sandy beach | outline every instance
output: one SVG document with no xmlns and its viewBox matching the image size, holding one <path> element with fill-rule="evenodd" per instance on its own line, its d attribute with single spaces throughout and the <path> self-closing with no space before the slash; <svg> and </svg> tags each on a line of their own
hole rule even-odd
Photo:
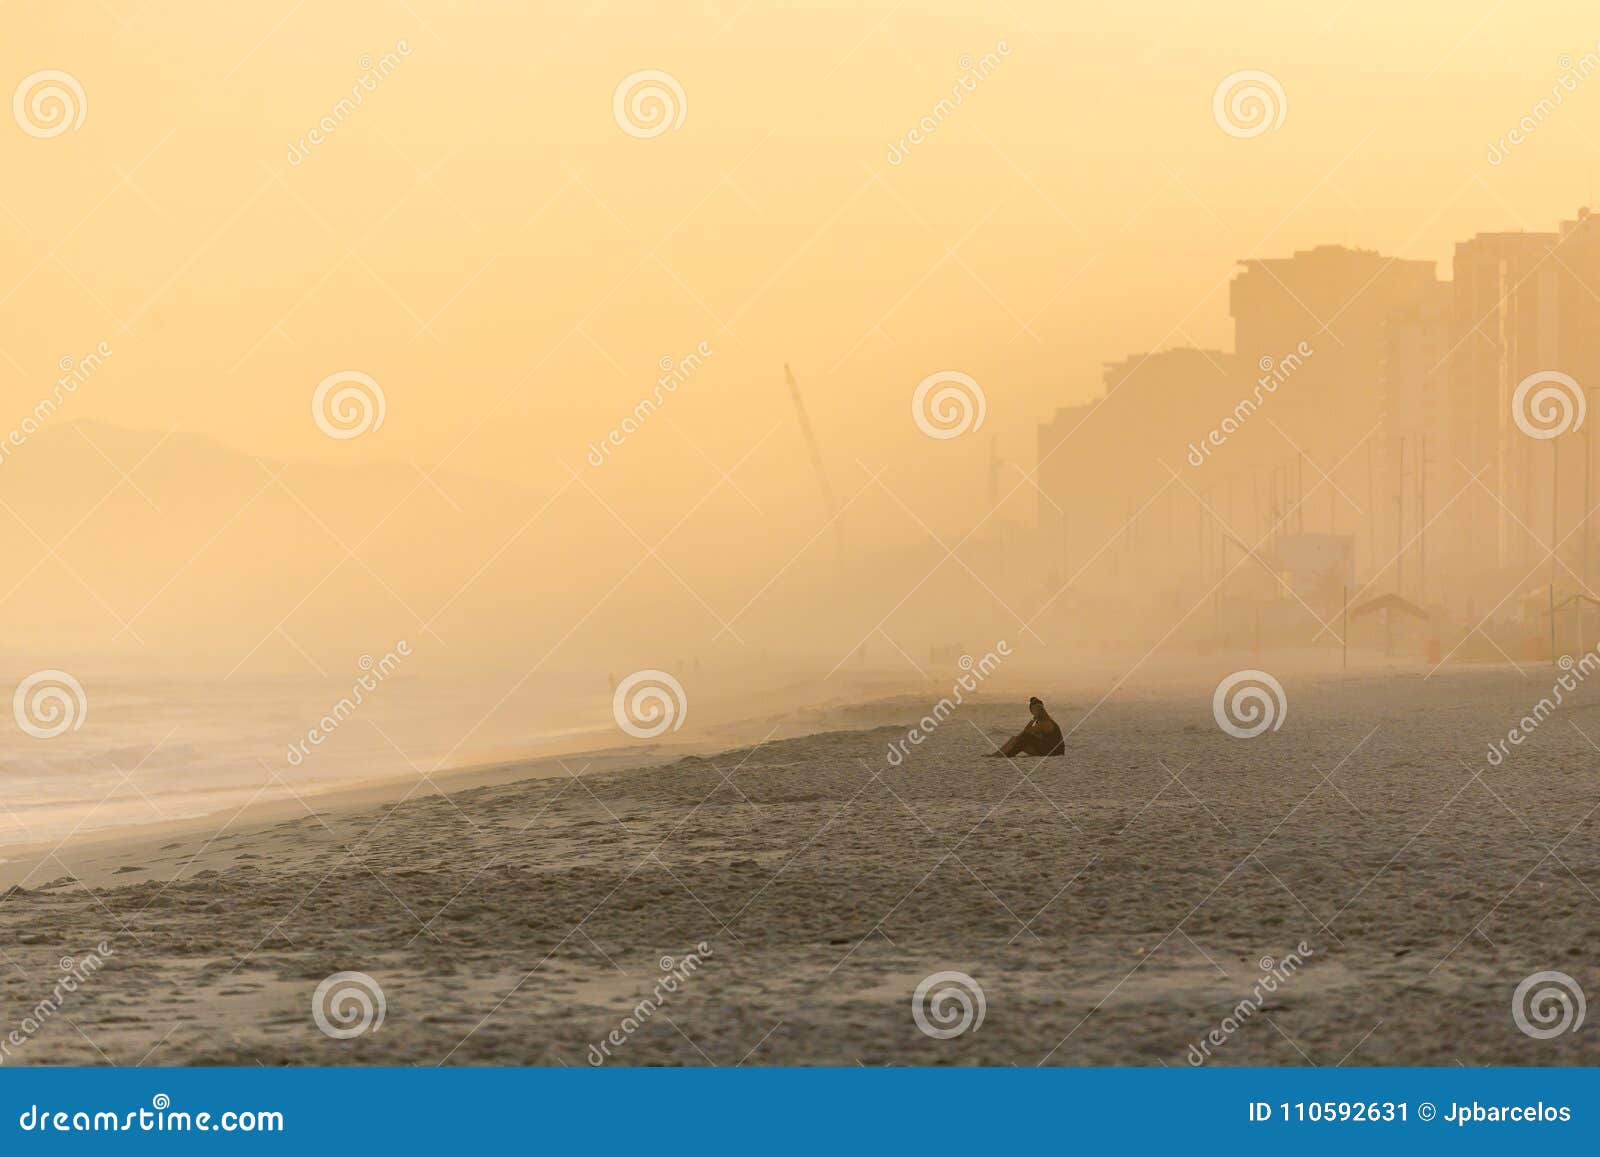
<svg viewBox="0 0 1600 1157">
<path fill-rule="evenodd" d="M 1600 1035 L 1592 1025 L 1541 1040 L 1518 1029 L 1512 992 L 1530 974 L 1555 969 L 1600 992 L 1592 951 L 1599 936 L 1600 687 L 1582 687 L 1496 766 L 1485 755 L 1551 688 L 1550 668 L 1284 679 L 1288 709 L 1278 730 L 1238 740 L 1217 727 L 1208 686 L 1099 697 L 1038 687 L 1067 734 L 1065 759 L 980 759 L 1025 720 L 1015 695 L 964 705 L 895 766 L 886 754 L 939 696 L 874 705 L 894 725 L 772 737 L 706 757 L 568 762 L 560 775 L 506 764 L 487 782 L 456 781 L 239 817 L 226 824 L 67 845 L 41 863 L 10 859 L 0 911 L 5 1026 L 34 1024 L 9 1044 L 5 1064 L 791 1064 L 1182 1065 L 1266 975 L 1297 964 L 1205 1057 L 1207 1064 L 1600 1064 Z M 341 971 L 365 973 L 382 990 L 382 1022 L 347 1040 L 319 1031 L 311 1012 L 317 985 Z M 940 971 L 962 971 L 981 989 L 982 1019 L 946 1040 L 920 1030 L 911 1005 L 919 982 Z M 40 1017 L 38 1003 L 92 954 L 97 967 Z"/>
</svg>

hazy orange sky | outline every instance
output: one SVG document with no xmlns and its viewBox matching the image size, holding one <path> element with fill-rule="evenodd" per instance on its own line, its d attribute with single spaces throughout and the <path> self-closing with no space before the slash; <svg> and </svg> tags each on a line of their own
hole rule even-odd
<svg viewBox="0 0 1600 1157">
<path fill-rule="evenodd" d="M 550 491 L 653 385 L 659 360 L 708 344 L 714 356 L 592 484 L 637 506 L 679 510 L 751 450 L 736 478 L 771 510 L 816 499 L 781 374 L 793 362 L 839 490 L 881 464 L 977 493 L 987 437 L 929 447 L 906 417 L 911 389 L 930 372 L 959 368 L 985 385 L 990 431 L 1006 459 L 1033 465 L 1033 426 L 1053 408 L 1097 392 L 1101 362 L 1168 345 L 1231 346 L 1226 287 L 1235 259 L 1337 241 L 1447 264 L 1453 242 L 1481 230 L 1552 227 L 1586 200 L 1600 126 L 1600 76 L 1586 80 L 1500 166 L 1486 154 L 1600 38 L 1592 3 L 1409 2 L 1070 5 L 1051 2 L 564 4 L 361 2 L 338 5 L 11 1 L 1 10 L 0 71 L 7 92 L 39 69 L 70 72 L 87 98 L 82 126 L 44 140 L 3 123 L 0 204 L 0 402 L 20 420 L 50 388 L 58 362 L 109 342 L 108 366 L 68 401 L 70 416 L 206 433 L 249 452 L 330 462 L 422 460 Z M 383 428 L 349 442 L 326 438 L 309 419 L 310 392 L 330 372 L 369 373 L 388 399 Z M 1249 140 L 1225 135 L 1211 113 L 1217 82 L 1241 68 L 1270 71 L 1288 98 L 1283 126 Z M 627 135 L 612 116 L 617 83 L 642 68 L 669 71 L 686 94 L 682 126 L 647 140 Z M 950 91 L 963 65 L 1004 43 L 1009 54 L 901 164 L 885 153 Z M 403 41 L 410 52 L 299 165 L 286 154 L 380 57 Z"/>
</svg>

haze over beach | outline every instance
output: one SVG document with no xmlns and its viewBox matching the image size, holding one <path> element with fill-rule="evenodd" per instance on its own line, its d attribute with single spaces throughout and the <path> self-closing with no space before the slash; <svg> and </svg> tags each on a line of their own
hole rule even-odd
<svg viewBox="0 0 1600 1157">
<path fill-rule="evenodd" d="M 231 1064 L 1596 1064 L 1583 1015 L 1595 914 L 1600 594 L 1592 406 L 1600 381 L 1600 219 L 1590 171 L 1600 130 L 1600 30 L 1588 5 L 1415 4 L 1075 7 L 1040 3 L 602 5 L 590 8 L 372 0 L 319 12 L 106 3 L 95 16 L 33 0 L 5 8 L 0 254 L 0 686 L 12 703 L 0 743 L 0 1063 Z"/>
<path fill-rule="evenodd" d="M 969 703 L 895 763 L 885 757 L 919 706 L 880 703 L 877 716 L 904 722 L 857 731 L 817 718 L 716 755 L 642 768 L 592 758 L 501 769 L 496 781 L 444 776 L 399 805 L 384 790 L 62 851 L 0 907 L 12 968 L 3 990 L 22 1015 L 59 976 L 58 956 L 96 957 L 100 971 L 6 1057 L 7 1063 L 134 1063 L 151 1051 L 165 1064 L 1123 1064 L 1150 1065 L 1595 1064 L 1594 1034 L 1573 1028 L 1572 992 L 1540 974 L 1580 977 L 1596 930 L 1593 753 L 1594 690 L 1495 768 L 1483 752 L 1528 690 L 1510 670 L 1348 679 L 1289 677 L 1285 726 L 1243 743 L 1217 728 L 1206 695 L 1132 694 L 1102 707 L 1068 739 L 1066 759 L 978 760 L 971 749 L 1015 726 L 1010 702 Z M 1065 721 L 1088 713 L 1091 693 L 1040 686 Z M 314 990 L 331 977 L 343 1004 L 313 1004 Z"/>
</svg>

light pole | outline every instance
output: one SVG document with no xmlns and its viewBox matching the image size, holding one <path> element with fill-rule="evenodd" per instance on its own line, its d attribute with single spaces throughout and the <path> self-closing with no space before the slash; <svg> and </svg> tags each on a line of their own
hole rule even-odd
<svg viewBox="0 0 1600 1157">
<path fill-rule="evenodd" d="M 1582 545 L 1583 554 L 1580 566 L 1580 579 L 1586 596 L 1590 594 L 1589 572 L 1591 555 L 1590 526 L 1592 519 L 1591 496 L 1592 484 L 1593 433 L 1591 424 L 1589 433 L 1585 435 L 1585 453 Z M 1587 651 L 1585 614 L 1587 608 L 1580 601 L 1579 620 L 1579 633 L 1580 651 Z M 1591 406 L 1595 386 L 1585 387 L 1585 396 L 1589 397 Z"/>
<path fill-rule="evenodd" d="M 1559 460 L 1560 436 L 1550 439 L 1552 456 L 1551 533 L 1551 561 L 1549 598 L 1551 662 L 1554 666 L 1558 663 L 1555 588 L 1558 569 L 1558 557 L 1560 541 L 1558 530 Z"/>
</svg>

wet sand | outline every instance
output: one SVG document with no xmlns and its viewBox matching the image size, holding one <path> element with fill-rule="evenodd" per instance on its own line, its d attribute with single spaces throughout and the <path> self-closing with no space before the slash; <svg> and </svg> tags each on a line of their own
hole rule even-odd
<svg viewBox="0 0 1600 1157">
<path fill-rule="evenodd" d="M 297 814 L 246 815 L 225 827 L 68 846 L 41 866 L 6 865 L 23 887 L 0 898 L 0 1033 L 32 1020 L 4 1064 L 589 1064 L 613 1032 L 605 1064 L 1191 1064 L 1191 1047 L 1234 1015 L 1263 973 L 1307 946 L 1294 971 L 1211 1050 L 1208 1064 L 1600 1064 L 1600 1025 L 1535 1040 L 1512 1020 L 1512 991 L 1529 974 L 1557 969 L 1600 994 L 1600 748 L 1600 685 L 1585 687 L 1496 767 L 1484 756 L 1551 687 L 1549 668 L 1313 680 L 1284 678 L 1290 708 L 1280 729 L 1246 740 L 1224 735 L 1212 716 L 1211 685 L 1110 698 L 1039 690 L 1068 734 L 1065 759 L 980 759 L 1025 721 L 1019 698 L 965 706 L 894 767 L 885 754 L 939 695 L 882 708 L 897 726 L 793 736 L 663 765 L 526 779 L 512 766 L 478 787 L 445 781 L 445 794 L 307 803 Z M 313 1023 L 313 993 L 327 976 L 349 970 L 369 975 L 383 992 L 382 1027 L 338 1040 Z M 982 990 L 983 1022 L 945 1040 L 919 1030 L 911 1003 L 919 981 L 941 970 L 968 973 Z M 100 968 L 39 1017 L 39 1001 L 104 941 Z M 692 952 L 698 966 L 643 1011 L 669 957 L 676 976 Z"/>
</svg>

